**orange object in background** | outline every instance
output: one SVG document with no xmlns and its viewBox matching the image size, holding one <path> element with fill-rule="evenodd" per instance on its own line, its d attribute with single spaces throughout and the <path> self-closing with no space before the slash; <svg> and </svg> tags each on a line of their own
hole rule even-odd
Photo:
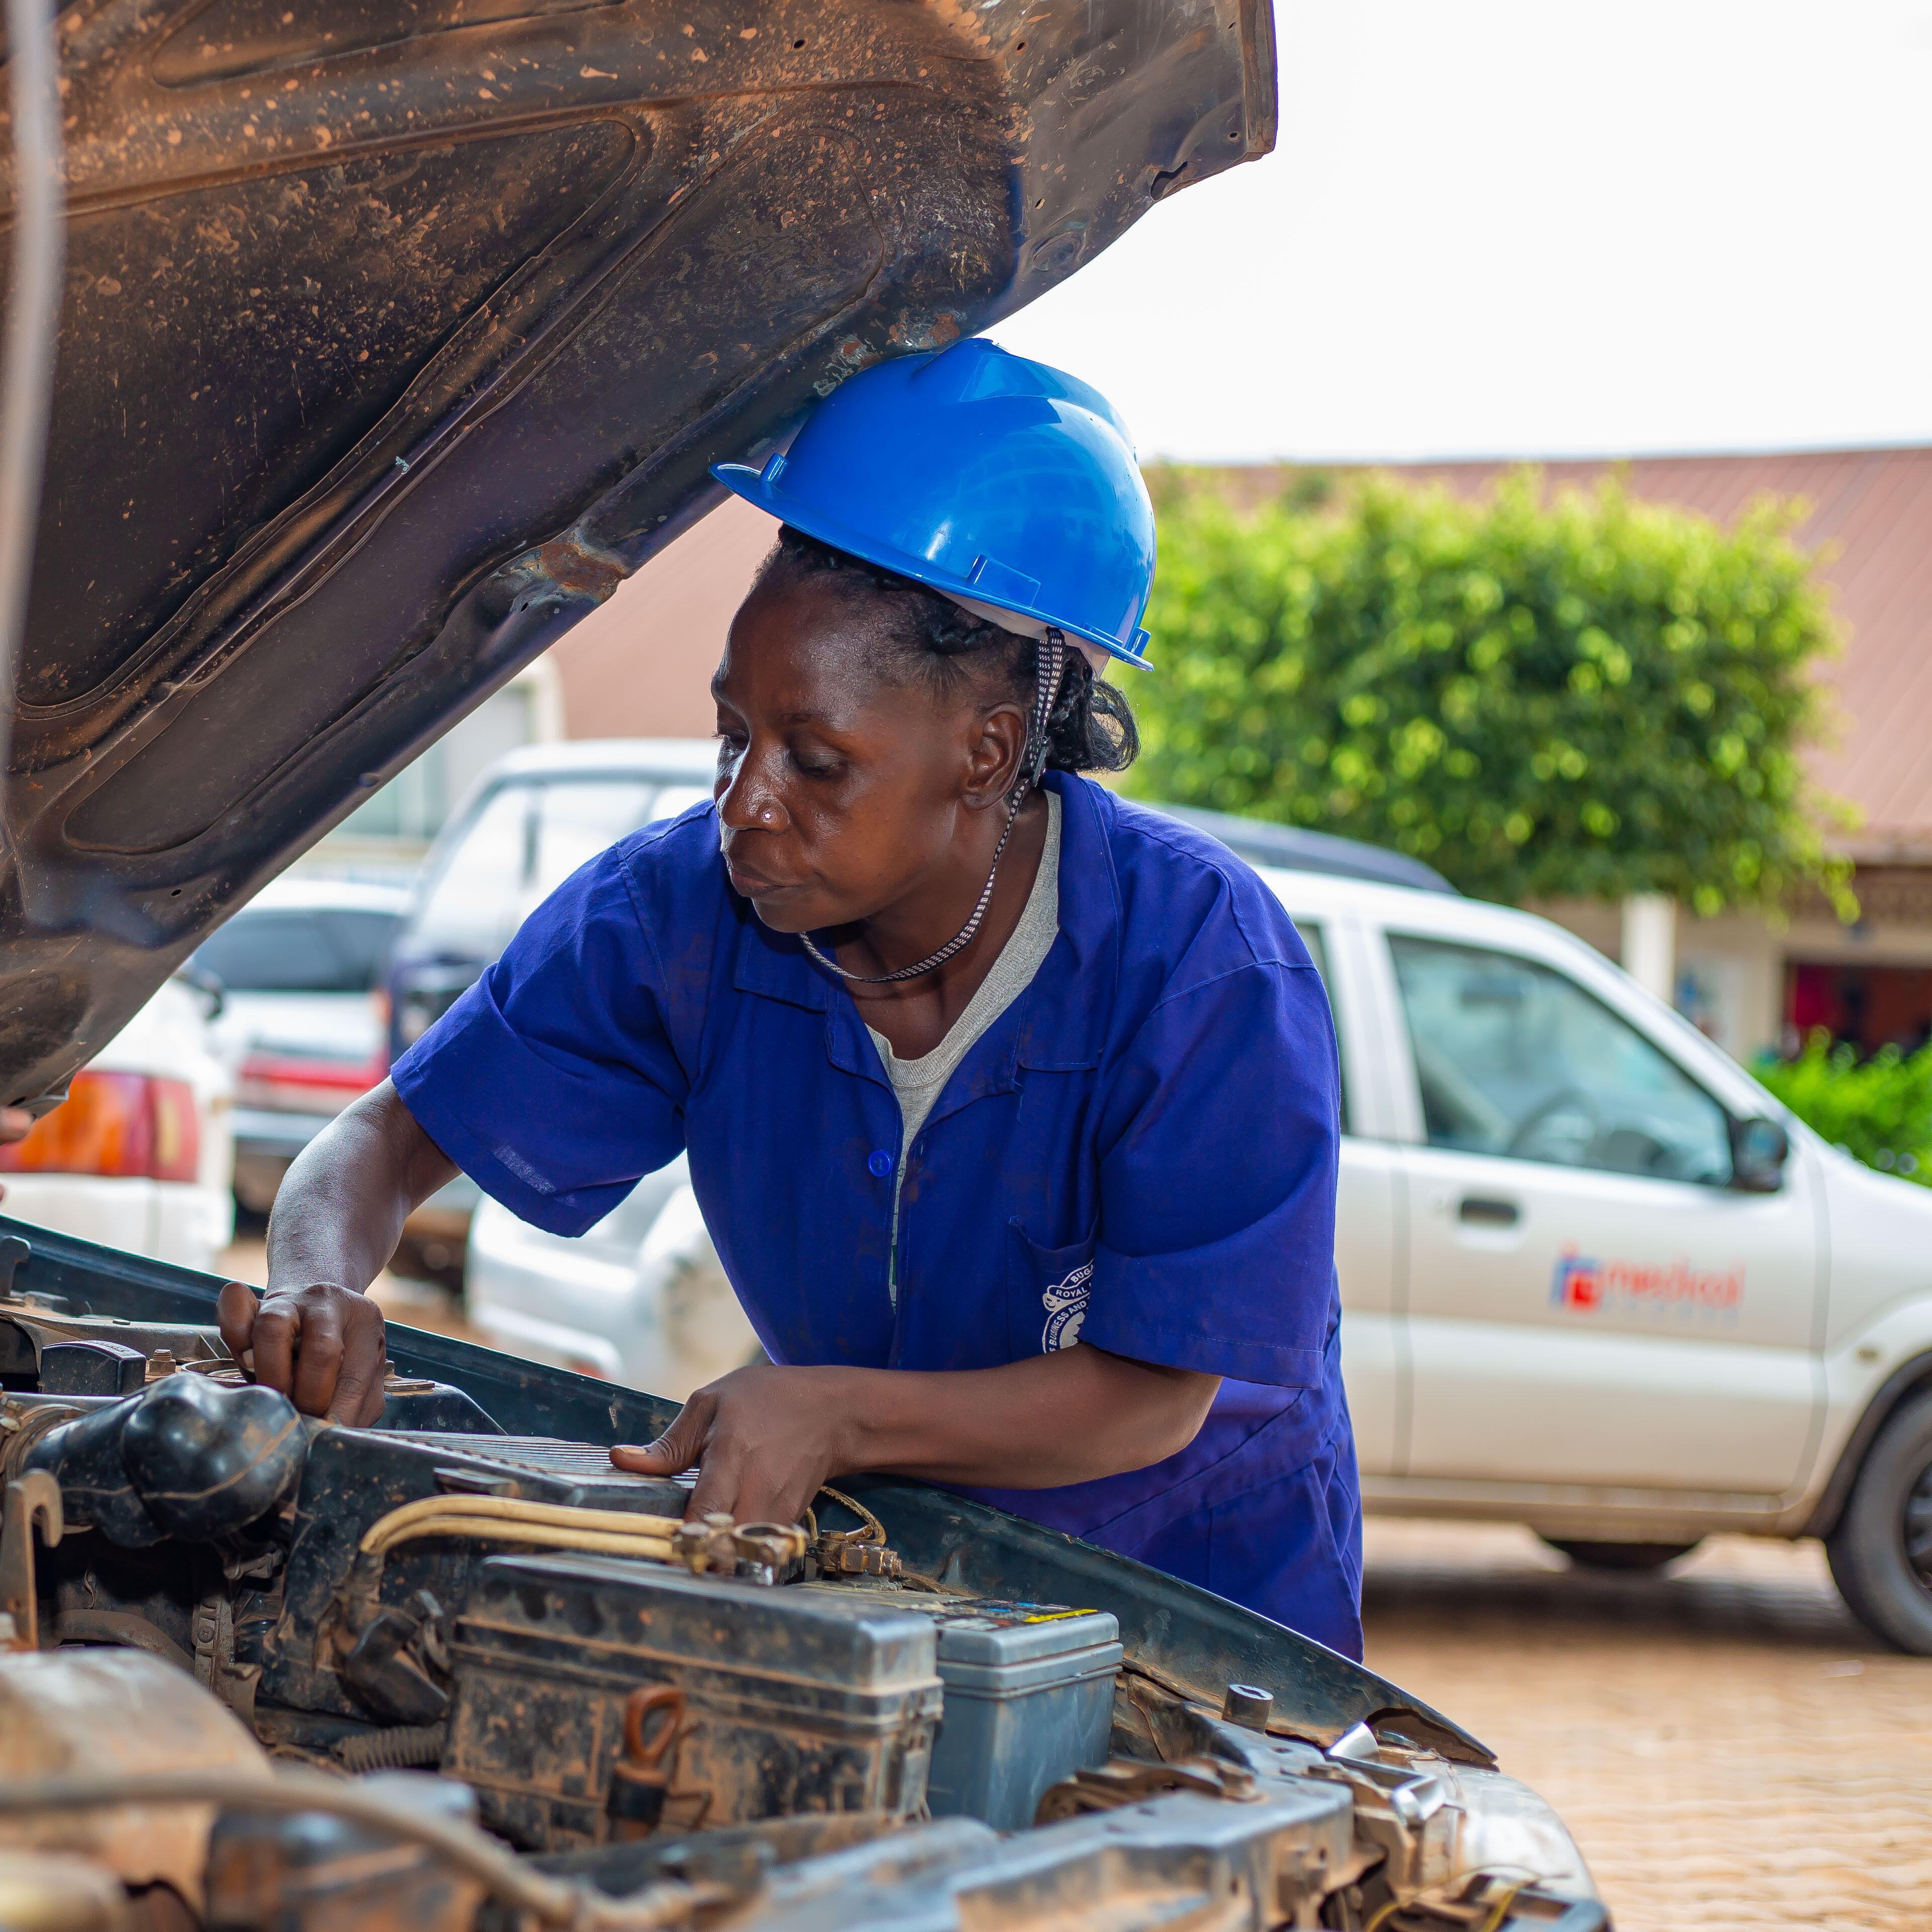
<svg viewBox="0 0 1932 1932">
<path fill-rule="evenodd" d="M 74 1076 L 67 1100 L 38 1120 L 22 1142 L 0 1148 L 0 1172 L 70 1173 L 192 1182 L 198 1177 L 200 1136 L 194 1090 L 186 1082 L 123 1071 L 85 1070 Z"/>
</svg>

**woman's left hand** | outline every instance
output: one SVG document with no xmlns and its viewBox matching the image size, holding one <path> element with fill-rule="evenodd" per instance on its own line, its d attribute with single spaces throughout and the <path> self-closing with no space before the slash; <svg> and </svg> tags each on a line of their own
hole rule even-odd
<svg viewBox="0 0 1932 1932">
<path fill-rule="evenodd" d="M 685 1514 L 692 1520 L 719 1510 L 743 1522 L 799 1522 L 824 1482 L 854 1466 L 844 1458 L 851 1432 L 841 1408 L 839 1384 L 849 1375 L 838 1369 L 785 1367 L 759 1364 L 737 1370 L 693 1394 L 664 1435 L 646 1446 L 620 1445 L 611 1450 L 612 1462 L 621 1469 L 657 1477 L 673 1477 L 697 1466 L 700 1472 Z"/>
</svg>

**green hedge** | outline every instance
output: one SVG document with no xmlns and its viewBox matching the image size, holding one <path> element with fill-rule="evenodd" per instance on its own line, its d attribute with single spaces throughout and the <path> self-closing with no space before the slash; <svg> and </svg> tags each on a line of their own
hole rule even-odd
<svg viewBox="0 0 1932 1932">
<path fill-rule="evenodd" d="M 1820 1030 L 1809 1036 L 1801 1057 L 1792 1061 L 1766 1060 L 1755 1070 L 1762 1084 L 1819 1134 L 1865 1164 L 1932 1187 L 1932 1046 L 1907 1055 L 1888 1045 L 1862 1062 L 1850 1043 L 1833 1045 L 1828 1035 Z"/>
<path fill-rule="evenodd" d="M 1726 532 L 1706 518 L 1633 499 L 1616 480 L 1545 500 L 1535 472 L 1513 472 L 1480 502 L 1372 474 L 1329 496 L 1309 481 L 1245 514 L 1232 506 L 1211 473 L 1158 469 L 1150 474 L 1160 514 L 1160 568 L 1148 620 L 1155 674 L 1132 682 L 1146 750 L 1130 782 L 1138 793 L 1355 836 L 1424 858 L 1466 891 L 1499 901 L 1666 892 L 1700 913 L 1778 905 L 1802 882 L 1821 883 L 1850 917 L 1849 868 L 1827 857 L 1820 829 L 1843 811 L 1808 795 L 1799 753 L 1822 728 L 1814 666 L 1834 644 L 1825 592 L 1789 533 L 1802 506 L 1762 502 Z"/>
</svg>

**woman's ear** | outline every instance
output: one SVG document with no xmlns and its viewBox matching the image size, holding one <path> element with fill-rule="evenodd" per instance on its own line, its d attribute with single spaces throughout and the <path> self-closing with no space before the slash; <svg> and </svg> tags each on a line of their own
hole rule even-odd
<svg viewBox="0 0 1932 1932">
<path fill-rule="evenodd" d="M 966 801 L 971 808 L 981 810 L 1005 800 L 1019 782 L 1027 742 L 1029 719 L 1016 701 L 1003 700 L 976 714 L 976 734 L 968 748 Z"/>
</svg>

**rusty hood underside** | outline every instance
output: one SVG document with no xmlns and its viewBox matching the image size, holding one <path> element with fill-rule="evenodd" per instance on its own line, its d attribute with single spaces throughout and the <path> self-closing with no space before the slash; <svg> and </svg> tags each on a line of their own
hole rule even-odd
<svg viewBox="0 0 1932 1932">
<path fill-rule="evenodd" d="M 1164 194 L 1267 151 L 1274 135 L 1274 58 L 1266 0 L 79 0 L 59 16 L 69 218 L 56 392 L 0 854 L 0 1101 L 56 1093 L 213 925 L 715 502 L 710 463 L 761 455 L 843 377 L 880 357 L 938 346 L 1007 314 L 1074 271 Z"/>
</svg>

